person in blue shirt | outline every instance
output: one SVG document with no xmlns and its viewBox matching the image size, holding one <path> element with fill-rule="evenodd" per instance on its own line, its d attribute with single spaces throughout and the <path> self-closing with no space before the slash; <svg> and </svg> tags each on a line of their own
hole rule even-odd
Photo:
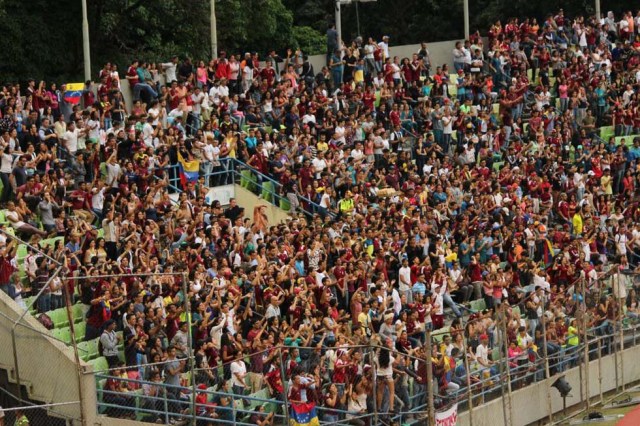
<svg viewBox="0 0 640 426">
<path fill-rule="evenodd" d="M 416 293 L 422 296 L 426 294 L 427 290 L 425 282 L 425 278 L 424 274 L 421 273 L 418 278 L 416 282 L 412 287 L 412 291 L 414 294 Z"/>
</svg>

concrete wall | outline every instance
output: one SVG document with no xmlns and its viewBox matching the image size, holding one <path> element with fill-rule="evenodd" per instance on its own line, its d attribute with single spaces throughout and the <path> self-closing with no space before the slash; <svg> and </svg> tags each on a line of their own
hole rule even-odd
<svg viewBox="0 0 640 426">
<path fill-rule="evenodd" d="M 263 205 L 267 206 L 266 212 L 269 220 L 269 225 L 275 225 L 284 221 L 290 217 L 285 211 L 262 199 L 250 191 L 236 184 L 235 189 L 235 198 L 237 199 L 238 205 L 245 208 L 245 217 L 253 218 L 253 211 L 255 206 L 259 205 Z"/>
<path fill-rule="evenodd" d="M 436 67 L 444 64 L 448 64 L 450 70 L 453 70 L 452 51 L 457 40 L 428 43 L 427 47 L 430 53 L 432 68 L 432 74 Z M 416 53 L 420 48 L 420 44 L 410 44 L 412 45 L 390 46 L 390 55 L 397 56 L 401 59 L 405 57 L 411 58 L 413 53 Z M 127 79 L 121 79 L 121 90 L 128 109 L 131 110 L 132 102 L 132 94 Z M 316 75 L 326 64 L 326 55 L 313 55 L 308 58 L 313 65 Z"/>
<path fill-rule="evenodd" d="M 520 390 L 512 392 L 513 425 L 528 425 L 539 421 L 548 419 L 549 413 L 547 395 L 551 392 L 552 410 L 553 414 L 563 411 L 562 399 L 556 389 L 550 386 L 557 378 L 557 376 L 549 380 L 537 383 Z M 616 388 L 616 379 L 615 358 L 612 354 L 602 358 L 600 365 L 597 359 L 589 363 L 589 394 L 592 399 L 599 397 L 599 393 L 606 393 Z M 473 426 L 499 426 L 504 424 L 502 399 L 498 398 L 486 404 L 473 408 Z M 640 355 L 640 345 L 623 351 L 624 374 L 620 381 L 628 384 L 640 380 L 640 363 L 636 362 Z M 580 403 L 581 397 L 579 368 L 573 368 L 565 373 L 565 378 L 573 388 L 567 400 L 567 408 Z M 467 411 L 458 415 L 458 425 L 470 425 L 469 412 Z"/>
<path fill-rule="evenodd" d="M 19 373 L 22 385 L 27 387 L 28 398 L 46 403 L 62 403 L 80 401 L 80 389 L 78 381 L 78 371 L 72 348 L 50 337 L 38 321 L 28 313 L 20 323 L 31 327 L 17 326 L 16 331 L 16 343 Z M 9 380 L 15 382 L 15 373 L 11 332 L 12 325 L 19 317 L 21 313 L 20 307 L 2 291 L 0 291 L 0 329 L 0 341 L 2 345 L 0 352 L 0 367 L 8 372 Z M 83 411 L 88 416 L 87 420 L 94 419 L 96 410 L 96 390 L 93 375 L 82 375 Z M 75 419 L 81 419 L 81 408 L 79 404 L 51 407 L 50 414 Z M 90 371 L 91 367 L 82 362 L 83 367 Z"/>
<path fill-rule="evenodd" d="M 435 71 L 436 66 L 440 66 L 444 64 L 448 64 L 450 70 L 453 70 L 452 52 L 456 42 L 460 40 L 448 40 L 450 41 L 435 42 L 426 44 L 431 58 L 431 74 Z M 413 44 L 409 45 L 391 46 L 390 51 L 391 57 L 398 56 L 401 60 L 405 57 L 411 59 L 413 53 L 417 53 L 420 48 L 420 44 Z M 326 65 L 326 55 L 313 55 L 308 58 L 313 66 L 316 73 L 320 72 L 321 68 Z"/>
</svg>

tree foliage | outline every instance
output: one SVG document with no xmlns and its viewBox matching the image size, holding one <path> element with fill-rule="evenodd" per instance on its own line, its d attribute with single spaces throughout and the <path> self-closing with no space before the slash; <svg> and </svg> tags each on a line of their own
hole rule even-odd
<svg viewBox="0 0 640 426">
<path fill-rule="evenodd" d="M 174 54 L 200 59 L 210 58 L 210 0 L 87 0 L 93 70 L 97 71 L 105 61 L 115 62 L 122 68 L 136 57 L 151 61 L 165 60 Z M 28 77 L 61 81 L 82 78 L 82 61 L 81 0 L 0 0 L 0 81 L 24 80 Z M 288 47 L 298 47 L 308 54 L 324 53 L 327 27 L 334 19 L 335 0 L 217 0 L 216 5 L 219 49 L 235 53 L 257 51 L 263 54 L 272 48 L 283 54 Z M 389 34 L 393 45 L 460 38 L 463 34 L 462 0 L 377 0 L 377 2 L 359 3 L 360 35 L 379 37 Z M 559 3 L 551 0 L 470 0 L 470 22 L 472 31 L 479 29 L 484 33 L 490 24 L 498 18 L 533 16 L 543 20 L 545 11 L 556 12 Z M 342 6 L 343 39 L 348 42 L 357 36 L 356 4 Z M 593 1 L 567 0 L 561 3 L 567 15 L 593 13 Z M 606 6 L 617 13 L 630 6 L 621 0 L 611 0 Z"/>
</svg>

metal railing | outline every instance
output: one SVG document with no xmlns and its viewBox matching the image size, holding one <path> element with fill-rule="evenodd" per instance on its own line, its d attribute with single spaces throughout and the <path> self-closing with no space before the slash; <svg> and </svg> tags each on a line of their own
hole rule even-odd
<svg viewBox="0 0 640 426">
<path fill-rule="evenodd" d="M 396 422 L 405 422 L 425 416 L 429 411 L 429 399 L 433 398 L 435 411 L 443 411 L 457 403 L 460 413 L 498 398 L 505 398 L 512 389 L 519 389 L 564 374 L 571 368 L 584 368 L 587 362 L 609 355 L 620 356 L 620 349 L 638 345 L 640 325 L 626 326 L 620 329 L 615 326 L 606 333 L 596 327 L 588 330 L 589 341 L 573 346 L 562 346 L 559 351 L 544 358 L 542 348 L 529 349 L 518 357 L 504 357 L 504 342 L 497 338 L 494 348 L 502 348 L 494 352 L 495 358 L 491 367 L 474 366 L 466 370 L 462 357 L 457 357 L 449 379 L 455 386 L 439 387 L 437 391 L 432 386 L 421 385 L 413 377 L 407 380 L 407 397 L 403 400 L 396 385 L 396 405 L 402 408 L 388 412 L 389 400 L 372 412 L 365 414 L 350 412 L 342 406 L 334 408 L 321 406 L 319 394 L 324 394 L 325 388 L 316 393 L 316 409 L 322 424 L 343 424 L 356 417 L 378 423 L 379 417 Z M 123 375 L 113 375 L 115 369 L 96 373 L 99 414 L 141 420 L 162 420 L 165 424 L 172 420 L 210 421 L 217 414 L 216 421 L 222 424 L 249 425 L 251 416 L 264 407 L 264 415 L 271 413 L 278 422 L 286 423 L 288 414 L 284 409 L 289 406 L 287 395 L 291 374 L 280 360 L 279 374 L 286 379 L 282 395 L 265 387 L 250 394 L 233 392 L 221 379 L 213 386 L 197 386 L 198 369 L 183 373 L 181 386 L 129 378 Z M 364 352 L 362 364 L 374 365 L 372 358 L 381 347 L 371 345 L 343 347 L 345 350 L 358 349 Z M 126 392 L 105 388 L 108 380 L 112 383 L 127 383 Z M 414 363 L 428 360 L 393 350 L 393 357 L 407 357 Z M 222 378 L 225 364 L 219 364 L 211 369 L 216 377 Z M 368 375 L 374 383 L 373 389 L 384 384 L 377 379 L 375 369 Z M 326 387 L 332 383 L 330 370 L 323 378 Z M 298 347 L 300 351 L 315 351 L 316 347 Z M 345 384 L 337 384 L 341 396 L 345 391 Z M 451 333 L 435 331 L 434 336 Z M 145 366 L 133 366 L 128 369 L 137 370 Z M 375 400 L 375 389 L 370 397 Z M 159 390 L 150 394 L 150 388 Z M 246 361 L 255 354 L 245 356 Z M 276 349 L 293 349 L 284 346 Z M 615 378 L 623 383 L 624 378 Z M 323 352 L 332 349 L 324 347 Z"/>
<path fill-rule="evenodd" d="M 200 174 L 204 176 L 206 186 L 215 187 L 231 184 L 238 185 L 252 192 L 268 202 L 286 211 L 290 211 L 290 199 L 283 192 L 283 185 L 271 177 L 262 173 L 236 158 L 226 158 L 217 159 L 217 164 L 211 166 L 214 171 Z M 154 176 L 158 180 L 166 179 L 168 183 L 168 188 L 177 193 L 183 192 L 180 174 L 180 165 L 176 164 L 160 169 L 166 173 L 164 177 Z M 298 204 L 306 215 L 312 215 L 322 211 L 320 206 L 314 201 L 300 194 L 295 194 Z"/>
</svg>

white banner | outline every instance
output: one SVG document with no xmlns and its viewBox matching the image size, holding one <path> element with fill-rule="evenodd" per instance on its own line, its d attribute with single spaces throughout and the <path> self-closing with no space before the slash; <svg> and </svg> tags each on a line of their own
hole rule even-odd
<svg viewBox="0 0 640 426">
<path fill-rule="evenodd" d="M 435 412 L 435 426 L 455 426 L 457 423 L 457 404 L 452 407 L 446 411 L 442 412 Z"/>
</svg>

